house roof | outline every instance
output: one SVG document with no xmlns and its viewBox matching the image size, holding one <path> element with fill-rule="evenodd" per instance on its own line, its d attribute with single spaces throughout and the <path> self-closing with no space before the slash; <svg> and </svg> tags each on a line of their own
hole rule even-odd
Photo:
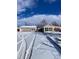
<svg viewBox="0 0 79 59">
<path fill-rule="evenodd" d="M 19 28 L 36 28 L 36 26 L 22 26 Z"/>
</svg>

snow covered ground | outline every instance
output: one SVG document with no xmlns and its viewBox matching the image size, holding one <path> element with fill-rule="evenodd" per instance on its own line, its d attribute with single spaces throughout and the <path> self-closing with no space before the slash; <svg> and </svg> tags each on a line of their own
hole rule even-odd
<svg viewBox="0 0 79 59">
<path fill-rule="evenodd" d="M 56 49 L 54 46 L 54 45 L 51 44 L 47 38 L 46 35 L 42 34 L 44 33 L 36 32 L 18 32 L 17 35 L 17 59 L 61 59 L 61 55 L 60 54 Z"/>
<path fill-rule="evenodd" d="M 61 34 L 53 34 L 51 33 L 46 35 L 48 36 L 56 43 L 60 46 L 61 46 Z"/>
<path fill-rule="evenodd" d="M 28 48 L 31 43 L 31 42 L 35 35 L 34 36 L 32 32 L 26 32 L 28 33 L 24 32 L 18 32 L 17 35 L 17 59 L 25 59 L 25 55 Z"/>
</svg>

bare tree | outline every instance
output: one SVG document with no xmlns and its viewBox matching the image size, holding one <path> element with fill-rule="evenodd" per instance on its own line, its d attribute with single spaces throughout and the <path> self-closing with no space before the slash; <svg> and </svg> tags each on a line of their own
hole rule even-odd
<svg viewBox="0 0 79 59">
<path fill-rule="evenodd" d="M 55 26 L 59 26 L 59 24 L 55 21 L 54 20 L 51 24 Z"/>
<path fill-rule="evenodd" d="M 38 28 L 42 28 L 46 25 L 48 24 L 46 20 L 44 18 L 37 26 Z"/>
</svg>

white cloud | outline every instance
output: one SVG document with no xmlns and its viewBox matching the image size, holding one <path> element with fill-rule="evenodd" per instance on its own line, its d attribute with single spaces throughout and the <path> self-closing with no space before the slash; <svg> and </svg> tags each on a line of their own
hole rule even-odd
<svg viewBox="0 0 79 59">
<path fill-rule="evenodd" d="M 17 0 L 17 11 L 19 12 L 23 11 L 25 7 L 30 8 L 32 8 L 35 4 L 34 0 Z"/>
<path fill-rule="evenodd" d="M 17 20 L 21 22 L 33 23 L 31 24 L 36 24 L 41 23 L 39 22 L 43 20 L 43 19 L 47 21 L 49 23 L 53 22 L 54 21 L 55 21 L 59 24 L 61 24 L 61 15 L 34 15 L 34 16 L 22 19 Z"/>
<path fill-rule="evenodd" d="M 26 10 L 24 9 L 25 7 L 30 8 L 34 8 L 32 7 L 36 6 L 36 4 L 35 0 L 17 0 L 17 11 L 20 12 Z M 44 0 L 44 2 L 50 3 L 50 4 L 56 1 L 57 0 Z M 37 1 L 38 1 L 39 0 L 37 0 Z"/>
</svg>

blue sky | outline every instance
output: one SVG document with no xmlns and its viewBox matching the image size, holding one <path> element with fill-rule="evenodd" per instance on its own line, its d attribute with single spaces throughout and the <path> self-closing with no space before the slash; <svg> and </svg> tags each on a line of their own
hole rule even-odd
<svg viewBox="0 0 79 59">
<path fill-rule="evenodd" d="M 61 0 L 18 0 L 16 1 L 20 3 L 16 3 L 19 5 L 16 7 L 19 7 L 17 11 L 17 18 L 20 19 L 30 17 L 34 15 L 44 14 L 47 15 L 60 15 L 61 13 Z M 20 10 L 20 11 L 19 12 L 19 10 Z"/>
</svg>

